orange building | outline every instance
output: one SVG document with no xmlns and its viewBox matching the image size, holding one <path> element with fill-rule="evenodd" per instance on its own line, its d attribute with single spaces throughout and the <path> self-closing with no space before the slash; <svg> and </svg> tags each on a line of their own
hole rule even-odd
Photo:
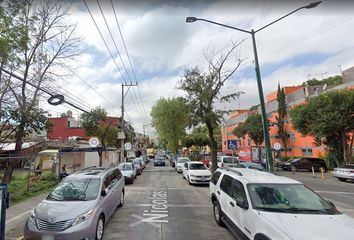
<svg viewBox="0 0 354 240">
<path fill-rule="evenodd" d="M 309 136 L 304 136 L 293 128 L 290 115 L 288 116 L 285 122 L 285 127 L 289 137 L 287 141 L 287 149 L 284 148 L 284 144 L 278 136 L 278 128 L 276 125 L 276 117 L 278 113 L 277 90 L 270 93 L 266 96 L 266 111 L 269 122 L 269 132 L 272 149 L 275 143 L 280 143 L 282 147 L 281 151 L 275 151 L 273 148 L 273 156 L 276 157 L 280 153 L 281 156 L 301 157 L 299 156 L 317 157 L 322 158 L 325 154 L 325 146 L 316 146 L 314 143 L 314 138 Z M 323 92 L 344 89 L 354 89 L 354 67 L 343 71 L 343 84 L 336 86 L 319 85 L 317 86 L 288 86 L 284 87 L 285 97 L 287 105 L 289 110 L 296 105 L 303 104 L 307 98 L 313 97 Z M 251 114 L 262 113 L 259 106 L 256 111 L 242 109 L 233 111 L 221 130 L 222 134 L 222 151 L 226 153 L 231 151 L 227 149 L 227 140 L 237 140 L 239 152 L 253 154 L 257 151 L 254 151 L 256 146 L 253 142 L 247 135 L 242 138 L 238 138 L 232 134 L 233 129 L 248 118 Z M 256 160 L 256 158 L 252 157 L 250 159 Z"/>
</svg>

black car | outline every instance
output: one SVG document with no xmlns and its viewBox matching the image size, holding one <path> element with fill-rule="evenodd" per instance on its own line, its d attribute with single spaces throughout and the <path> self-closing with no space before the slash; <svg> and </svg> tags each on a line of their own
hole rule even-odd
<svg viewBox="0 0 354 240">
<path fill-rule="evenodd" d="M 165 166 L 165 159 L 162 157 L 155 157 L 154 162 L 154 166 Z"/>
<path fill-rule="evenodd" d="M 327 171 L 327 167 L 325 162 L 323 159 L 315 158 L 299 158 L 291 160 L 290 160 L 287 162 L 279 164 L 279 167 L 286 171 L 292 171 L 294 172 L 298 170 L 303 170 L 312 171 L 312 166 L 314 169 L 314 171 L 321 171 L 321 167 L 324 171 Z"/>
</svg>

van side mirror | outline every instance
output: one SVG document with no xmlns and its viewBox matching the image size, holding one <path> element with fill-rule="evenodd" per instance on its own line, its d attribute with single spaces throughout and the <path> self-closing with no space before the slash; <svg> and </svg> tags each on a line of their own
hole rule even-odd
<svg viewBox="0 0 354 240">
<path fill-rule="evenodd" d="M 236 200 L 236 205 L 243 209 L 247 210 L 249 207 L 248 202 L 245 200 L 238 200 L 240 199 Z"/>
<path fill-rule="evenodd" d="M 105 189 L 101 191 L 101 196 L 104 197 L 107 195 L 108 191 L 108 190 L 106 187 Z"/>
</svg>

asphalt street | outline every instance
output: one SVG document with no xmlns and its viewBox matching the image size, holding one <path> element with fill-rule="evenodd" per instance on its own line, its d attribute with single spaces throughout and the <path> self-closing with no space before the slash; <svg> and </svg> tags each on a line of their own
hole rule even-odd
<svg viewBox="0 0 354 240">
<path fill-rule="evenodd" d="M 135 183 L 126 187 L 126 192 L 125 205 L 115 213 L 106 226 L 104 239 L 110 239 L 121 240 L 119 239 L 139 240 L 143 239 L 150 240 L 179 240 L 194 239 L 209 240 L 222 239 L 226 240 L 234 238 L 227 229 L 219 227 L 215 222 L 213 218 L 212 206 L 208 196 L 208 186 L 190 186 L 186 180 L 170 166 L 160 167 L 147 166 L 140 177 L 139 175 Z M 148 218 L 157 217 L 161 217 L 153 220 Z"/>
<path fill-rule="evenodd" d="M 126 190 L 125 203 L 123 207 L 118 209 L 110 219 L 106 225 L 104 239 L 125 240 L 187 240 L 191 239 L 196 240 L 235 239 L 229 230 L 218 226 L 214 221 L 212 208 L 208 193 L 209 191 L 208 186 L 190 186 L 186 180 L 170 166 L 162 167 L 154 167 L 150 163 L 143 172 L 142 175 L 138 176 L 133 185 L 126 185 Z M 354 182 L 342 182 L 332 177 L 330 173 L 326 173 L 324 181 L 318 172 L 313 176 L 308 172 L 297 172 L 295 173 L 279 171 L 278 174 L 293 178 L 302 182 L 325 198 L 331 200 L 337 207 L 342 212 L 354 218 Z M 6 239 L 15 239 L 23 234 L 23 226 L 28 215 L 28 211 L 21 208 L 20 204 L 14 206 L 13 216 L 8 216 L 7 221 L 7 235 Z M 44 195 L 33 200 L 32 207 L 39 203 Z"/>
</svg>

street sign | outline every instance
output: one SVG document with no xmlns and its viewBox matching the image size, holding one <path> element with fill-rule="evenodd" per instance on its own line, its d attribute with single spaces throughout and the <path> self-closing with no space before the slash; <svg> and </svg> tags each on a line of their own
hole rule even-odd
<svg viewBox="0 0 354 240">
<path fill-rule="evenodd" d="M 274 143 L 273 148 L 276 150 L 280 150 L 282 146 L 281 145 L 281 144 L 277 142 L 278 143 Z"/>
<path fill-rule="evenodd" d="M 89 139 L 89 142 L 90 146 L 95 147 L 97 147 L 100 143 L 98 139 L 99 138 L 93 137 Z"/>
<path fill-rule="evenodd" d="M 124 131 L 119 131 L 118 134 L 117 139 L 125 139 L 126 138 L 125 135 Z"/>
<path fill-rule="evenodd" d="M 124 145 L 125 150 L 129 151 L 130 150 L 132 149 L 132 146 L 130 142 L 126 142 Z"/>
<path fill-rule="evenodd" d="M 233 149 L 233 150 L 237 148 L 237 144 L 236 140 L 227 140 L 227 143 L 228 149 Z"/>
</svg>

